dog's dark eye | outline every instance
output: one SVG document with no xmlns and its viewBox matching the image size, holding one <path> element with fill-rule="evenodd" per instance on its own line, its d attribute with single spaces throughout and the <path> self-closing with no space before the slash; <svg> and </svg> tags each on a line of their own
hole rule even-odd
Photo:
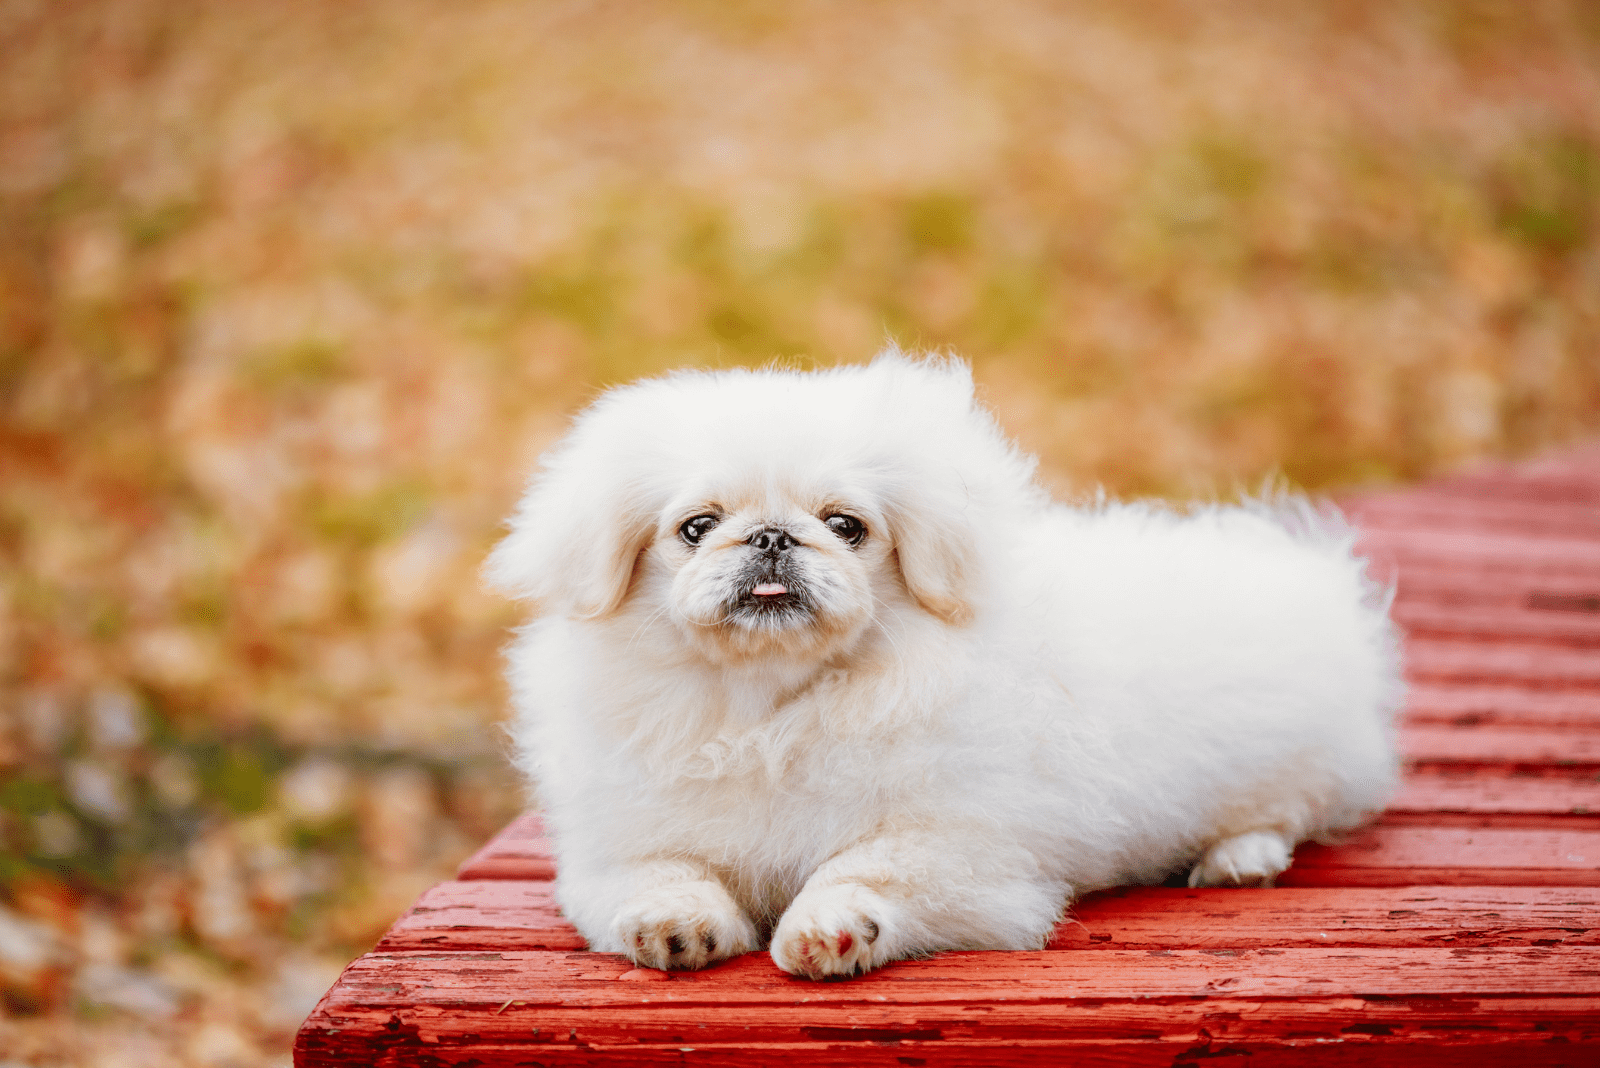
<svg viewBox="0 0 1600 1068">
<path fill-rule="evenodd" d="M 863 523 L 854 517 L 842 514 L 828 516 L 825 522 L 833 533 L 852 546 L 858 546 L 866 535 L 866 529 Z"/>
<path fill-rule="evenodd" d="M 706 534 L 716 526 L 719 521 L 718 517 L 711 515 L 700 515 L 686 521 L 680 528 L 680 536 L 684 542 L 691 546 L 699 544 Z"/>
</svg>

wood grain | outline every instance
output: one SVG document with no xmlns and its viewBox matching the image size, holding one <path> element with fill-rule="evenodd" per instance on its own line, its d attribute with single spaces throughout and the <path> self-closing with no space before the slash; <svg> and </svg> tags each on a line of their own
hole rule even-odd
<svg viewBox="0 0 1600 1068">
<path fill-rule="evenodd" d="M 1552 1063 L 1575 1063 L 1600 1041 L 1600 948 L 1561 948 L 1438 948 L 1048 951 L 1036 953 L 953 953 L 922 961 L 901 962 L 850 982 L 817 984 L 787 976 L 758 953 L 703 971 L 638 982 L 628 961 L 610 955 L 539 953 L 459 954 L 444 968 L 439 954 L 372 954 L 356 963 L 316 1013 L 315 1045 L 303 1030 L 299 1064 L 330 1064 L 357 1042 L 396 1061 L 407 1053 L 438 1063 L 468 1063 L 468 1056 L 436 1062 L 453 1050 L 494 1063 L 634 1063 L 637 1052 L 700 1052 L 702 1060 L 726 1063 L 733 1048 L 760 1055 L 781 1047 L 795 1055 L 847 1051 L 863 1064 L 891 1049 L 895 1057 L 939 1057 L 926 1063 L 996 1063 L 992 1057 L 1090 1052 L 1112 1044 L 1116 1054 L 1142 1058 L 1152 1043 L 1172 1062 L 1243 1044 L 1292 1049 L 1351 1042 L 1373 1057 L 1440 1045 L 1492 1044 L 1502 1054 L 1553 1053 Z"/>
<path fill-rule="evenodd" d="M 1562 725 L 1523 725 L 1503 726 L 1491 723 L 1430 724 L 1407 723 L 1398 732 L 1401 755 L 1416 762 L 1570 766 L 1600 766 L 1600 732 L 1591 728 L 1575 729 Z"/>
<path fill-rule="evenodd" d="M 1396 583 L 1400 601 L 1469 606 L 1499 606 L 1554 611 L 1593 612 L 1600 598 L 1600 581 L 1592 576 L 1545 572 L 1531 573 L 1510 563 L 1466 565 L 1438 563 L 1420 559 L 1401 562 L 1379 555 L 1374 557 L 1368 571 L 1376 580 Z"/>
<path fill-rule="evenodd" d="M 493 879 L 531 880 L 548 880 L 556 877 L 551 843 L 545 836 L 542 818 L 536 813 L 527 813 L 515 820 L 503 831 L 459 866 L 457 877 L 464 880 Z"/>
<path fill-rule="evenodd" d="M 1399 599 L 1392 608 L 1391 615 L 1415 641 L 1420 638 L 1468 639 L 1484 642 L 1510 641 L 1539 643 L 1583 649 L 1600 649 L 1600 612 L 1542 609 L 1521 605 L 1479 607 L 1443 605 Z"/>
<path fill-rule="evenodd" d="M 1336 847 L 1309 843 L 1296 850 L 1293 866 L 1278 879 L 1279 886 L 1600 886 L 1600 830 L 1573 831 L 1378 825 L 1366 829 Z"/>
<path fill-rule="evenodd" d="M 1591 690 L 1553 689 L 1519 686 L 1497 680 L 1485 683 L 1414 682 L 1409 689 L 1405 715 L 1409 722 L 1448 721 L 1462 723 L 1525 723 L 1569 726 L 1583 731 L 1600 731 L 1600 692 Z"/>
<path fill-rule="evenodd" d="M 587 947 L 585 941 L 561 915 L 549 881 L 480 880 L 448 882 L 429 889 L 394 925 L 378 944 L 378 951 L 434 949 L 466 950 L 497 949 L 581 950 Z"/>
<path fill-rule="evenodd" d="M 1487 568 L 1532 576 L 1553 575 L 1600 579 L 1600 543 L 1591 538 L 1550 536 L 1535 537 L 1480 530 L 1452 529 L 1411 529 L 1404 528 L 1370 529 L 1363 533 L 1359 545 L 1365 555 L 1404 564 L 1409 561 L 1423 562 L 1432 567 L 1455 567 L 1467 573 Z"/>
<path fill-rule="evenodd" d="M 1245 948 L 1294 945 L 1341 946 L 1594 944 L 1600 941 L 1600 891 L 1589 888 L 1407 888 L 1208 889 L 1135 888 L 1092 895 L 1077 903 L 1050 941 L 1050 949 Z M 560 915 L 550 882 L 490 881 L 443 883 L 428 891 L 379 943 L 378 952 L 410 950 L 580 950 L 584 939 Z"/>
<path fill-rule="evenodd" d="M 1591 650 L 1530 643 L 1459 641 L 1436 639 L 1417 639 L 1406 643 L 1406 671 L 1408 679 L 1457 683 L 1489 682 L 1548 688 L 1583 688 L 1600 692 L 1600 656 Z"/>
<path fill-rule="evenodd" d="M 1356 495 L 1341 502 L 1342 511 L 1354 524 L 1369 529 L 1396 530 L 1464 530 L 1531 536 L 1600 539 L 1600 508 L 1594 505 L 1528 500 L 1508 501 L 1421 488 L 1400 493 Z"/>
<path fill-rule="evenodd" d="M 1126 889 L 1091 895 L 1073 906 L 1070 919 L 1059 925 L 1048 948 L 1099 949 L 1233 949 L 1294 946 L 1456 946 L 1600 944 L 1600 890 L 1590 888 L 1433 887 L 1422 888 Z"/>
<path fill-rule="evenodd" d="M 1600 772 L 1588 769 L 1544 768 L 1533 770 L 1491 766 L 1455 768 L 1433 766 L 1412 768 L 1388 810 L 1392 814 L 1414 814 L 1437 817 L 1443 814 L 1477 814 L 1511 816 L 1600 816 Z"/>
<path fill-rule="evenodd" d="M 1380 825 L 1365 829 L 1341 845 L 1302 844 L 1289 871 L 1279 881 L 1283 886 L 1528 885 L 1600 886 L 1600 830 L 1474 829 Z M 544 880 L 554 865 L 548 854 L 535 853 L 529 839 L 514 842 L 505 853 L 490 852 L 481 867 L 496 872 L 487 879 Z"/>
<path fill-rule="evenodd" d="M 1030 1005 L 1043 1010 L 1052 1002 L 1204 997 L 1217 994 L 1247 998 L 1430 997 L 1540 996 L 1600 998 L 1600 946 L 1570 945 L 1558 947 L 1368 947 L 1255 949 L 951 952 L 920 960 L 895 962 L 848 982 L 814 982 L 784 974 L 765 953 L 751 953 L 704 970 L 641 975 L 626 958 L 612 954 L 521 951 L 462 953 L 372 953 L 352 964 L 323 1009 L 332 1017 L 353 1010 L 403 1011 L 424 1006 L 496 1009 L 507 1002 L 577 1009 L 624 1008 L 638 1004 L 691 1007 L 698 1020 L 724 1005 L 784 1005 L 795 1015 L 825 1015 L 840 1006 L 956 1006 L 972 1003 Z M 777 1023 L 769 1035 L 776 1040 L 803 1038 Z"/>
</svg>

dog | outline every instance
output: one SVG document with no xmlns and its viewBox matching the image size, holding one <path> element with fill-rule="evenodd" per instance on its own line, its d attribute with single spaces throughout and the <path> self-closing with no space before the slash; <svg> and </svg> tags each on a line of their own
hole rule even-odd
<svg viewBox="0 0 1600 1068">
<path fill-rule="evenodd" d="M 1149 503 L 1054 504 L 1035 481 L 1035 468 L 976 400 L 969 367 L 953 358 L 911 358 L 892 349 L 868 364 L 816 371 L 681 372 L 605 392 L 546 456 L 485 568 L 488 581 L 537 609 L 508 651 L 516 760 L 542 803 L 558 861 L 558 902 L 591 946 L 651 968 L 696 968 L 766 946 L 780 969 L 812 979 L 846 976 L 944 949 L 1040 949 L 1074 897 L 1097 889 L 1187 876 L 1189 886 L 1272 885 L 1300 841 L 1349 829 L 1383 806 L 1397 780 L 1392 721 L 1404 695 L 1388 589 L 1369 578 L 1342 518 L 1289 494 L 1179 510 Z"/>
</svg>

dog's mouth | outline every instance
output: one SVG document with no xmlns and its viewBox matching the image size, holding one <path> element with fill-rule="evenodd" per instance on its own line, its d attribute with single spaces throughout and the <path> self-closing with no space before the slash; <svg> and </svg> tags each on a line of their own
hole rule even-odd
<svg viewBox="0 0 1600 1068">
<path fill-rule="evenodd" d="M 741 576 L 735 587 L 737 591 L 726 606 L 725 618 L 727 622 L 748 626 L 778 626 L 791 625 L 810 620 L 815 612 L 815 606 L 805 587 L 788 567 L 761 566 L 752 568 Z"/>
</svg>

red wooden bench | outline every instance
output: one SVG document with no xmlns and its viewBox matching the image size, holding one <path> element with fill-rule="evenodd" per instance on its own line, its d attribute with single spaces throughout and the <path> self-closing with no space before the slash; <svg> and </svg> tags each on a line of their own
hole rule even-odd
<svg viewBox="0 0 1600 1068">
<path fill-rule="evenodd" d="M 352 963 L 298 1033 L 296 1065 L 816 1064 L 820 1065 L 1183 1064 L 1600 1065 L 1600 448 L 1346 501 L 1380 570 L 1399 567 L 1396 616 L 1409 632 L 1408 671 L 1414 687 L 1400 734 L 1409 769 L 1401 795 L 1375 825 L 1337 845 L 1306 845 L 1274 890 L 1131 888 L 1082 900 L 1043 952 L 964 952 L 893 964 L 861 979 L 820 984 L 791 978 L 757 952 L 696 974 L 640 970 L 618 955 L 590 953 L 551 900 L 552 863 L 536 814 L 517 820 L 461 867 L 458 879 L 430 889 L 369 954 Z"/>
</svg>

